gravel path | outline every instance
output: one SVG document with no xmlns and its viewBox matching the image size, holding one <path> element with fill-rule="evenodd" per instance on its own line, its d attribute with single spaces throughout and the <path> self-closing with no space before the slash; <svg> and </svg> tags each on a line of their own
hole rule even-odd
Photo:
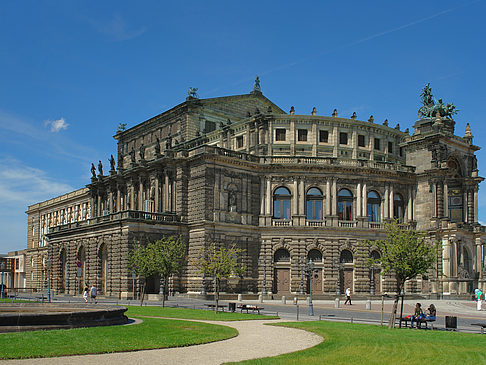
<svg viewBox="0 0 486 365">
<path fill-rule="evenodd" d="M 193 365 L 218 364 L 225 362 L 236 361 L 273 356 L 305 349 L 316 345 L 323 341 L 322 337 L 312 333 L 297 329 L 264 325 L 270 323 L 283 322 L 279 320 L 253 320 L 251 321 L 233 321 L 229 322 L 219 321 L 208 321 L 208 323 L 220 324 L 237 329 L 240 335 L 231 339 L 207 344 L 178 348 L 139 351 L 107 354 L 74 356 L 40 359 L 14 360 L 0 361 L 1 364 L 75 364 L 83 365 L 94 364 L 98 365 L 119 364 L 189 364 Z"/>
</svg>

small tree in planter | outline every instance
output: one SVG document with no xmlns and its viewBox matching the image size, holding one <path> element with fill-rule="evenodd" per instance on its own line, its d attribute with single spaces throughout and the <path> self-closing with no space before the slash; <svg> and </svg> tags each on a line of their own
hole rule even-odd
<svg viewBox="0 0 486 365">
<path fill-rule="evenodd" d="M 205 251 L 202 249 L 198 259 L 195 260 L 194 265 L 206 276 L 213 276 L 215 279 L 215 310 L 217 313 L 219 300 L 220 281 L 223 279 L 227 279 L 232 276 L 241 276 L 246 269 L 245 265 L 238 261 L 238 256 L 245 251 L 237 248 L 234 245 L 228 248 L 224 247 L 216 247 L 214 243 Z"/>
<path fill-rule="evenodd" d="M 164 308 L 168 286 L 168 281 L 170 276 L 179 272 L 184 263 L 186 254 L 186 246 L 180 236 L 171 236 L 160 239 L 154 242 L 150 242 L 144 246 L 139 244 L 129 253 L 129 263 L 131 270 L 144 278 L 144 282 L 140 304 L 142 305 L 145 292 L 147 278 L 153 275 L 160 275 L 163 281 L 162 305 Z"/>
<path fill-rule="evenodd" d="M 399 298 L 404 286 L 405 282 L 414 278 L 418 275 L 425 274 L 433 265 L 437 258 L 437 251 L 438 247 L 436 243 L 431 243 L 427 241 L 425 232 L 403 229 L 396 220 L 385 224 L 385 229 L 387 234 L 387 238 L 373 241 L 367 240 L 363 242 L 365 246 L 377 248 L 381 253 L 380 259 L 369 259 L 368 264 L 373 265 L 380 264 L 382 269 L 382 274 L 391 274 L 395 276 L 396 282 L 394 301 L 392 312 L 390 317 L 389 328 L 394 328 Z"/>
</svg>

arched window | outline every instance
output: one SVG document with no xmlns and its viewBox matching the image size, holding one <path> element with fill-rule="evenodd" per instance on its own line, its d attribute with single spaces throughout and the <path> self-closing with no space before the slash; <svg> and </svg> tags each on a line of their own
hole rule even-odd
<svg viewBox="0 0 486 365">
<path fill-rule="evenodd" d="M 85 270 L 86 256 L 86 252 L 84 246 L 81 246 L 78 251 L 77 260 L 77 268 L 81 269 L 80 272 L 81 276 L 80 277 L 80 285 L 77 292 L 82 293 L 83 289 L 86 284 L 85 281 Z"/>
<path fill-rule="evenodd" d="M 381 257 L 380 253 L 378 251 L 374 250 L 370 253 L 370 258 L 375 260 L 379 260 Z"/>
<path fill-rule="evenodd" d="M 281 248 L 277 250 L 274 255 L 274 261 L 275 263 L 282 262 L 290 262 L 290 255 L 289 251 L 283 248 Z"/>
<path fill-rule="evenodd" d="M 367 195 L 367 211 L 368 221 L 371 222 L 379 222 L 380 220 L 380 206 L 381 200 L 378 194 L 374 191 L 370 191 Z"/>
<path fill-rule="evenodd" d="M 290 212 L 290 208 L 291 196 L 290 192 L 287 188 L 283 187 L 278 187 L 274 192 L 273 196 L 274 208 L 273 217 L 277 219 L 290 219 L 291 215 Z"/>
<path fill-rule="evenodd" d="M 322 220 L 322 216 L 323 196 L 321 190 L 317 188 L 311 188 L 307 191 L 306 200 L 306 216 L 307 220 Z"/>
<path fill-rule="evenodd" d="M 351 192 L 347 189 L 341 189 L 338 194 L 338 216 L 339 220 L 352 220 L 353 218 L 352 212 L 353 208 L 353 196 Z"/>
<path fill-rule="evenodd" d="M 317 263 L 315 262 L 322 262 L 322 252 L 317 249 L 311 249 L 308 254 L 307 256 L 307 260 L 310 261 Z"/>
<path fill-rule="evenodd" d="M 353 254 L 348 250 L 342 250 L 340 256 L 340 262 L 343 263 L 353 263 Z"/>
<path fill-rule="evenodd" d="M 401 223 L 403 222 L 404 214 L 404 202 L 403 198 L 400 194 L 396 193 L 395 195 L 394 193 L 393 217 L 399 221 Z"/>
</svg>

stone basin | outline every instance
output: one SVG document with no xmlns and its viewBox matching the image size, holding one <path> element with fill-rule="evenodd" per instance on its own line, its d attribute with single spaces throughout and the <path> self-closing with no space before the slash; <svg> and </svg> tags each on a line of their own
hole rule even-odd
<svg viewBox="0 0 486 365">
<path fill-rule="evenodd" d="M 47 329 L 64 329 L 82 327 L 100 326 L 122 324 L 128 323 L 128 319 L 124 314 L 127 308 L 120 306 L 109 306 L 96 304 L 92 305 L 83 304 L 51 303 L 2 303 L 0 306 L 0 332 L 12 332 Z"/>
</svg>

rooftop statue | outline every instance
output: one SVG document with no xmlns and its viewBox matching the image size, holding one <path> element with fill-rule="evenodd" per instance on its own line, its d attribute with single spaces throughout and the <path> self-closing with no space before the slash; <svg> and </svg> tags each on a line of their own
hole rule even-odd
<svg viewBox="0 0 486 365">
<path fill-rule="evenodd" d="M 188 98 L 198 98 L 197 92 L 198 90 L 198 88 L 189 87 L 188 92 Z"/>
<path fill-rule="evenodd" d="M 259 76 L 256 76 L 256 77 L 253 88 L 253 92 L 260 92 L 261 94 L 261 89 Z"/>
<path fill-rule="evenodd" d="M 433 96 L 430 86 L 429 82 L 424 88 L 421 94 L 422 102 L 423 106 L 419 108 L 418 112 L 417 114 L 419 118 L 432 118 L 436 116 L 438 111 L 441 116 L 452 120 L 452 116 L 458 112 L 455 105 L 451 103 L 444 104 L 440 98 L 437 102 Z"/>
<path fill-rule="evenodd" d="M 113 171 L 115 170 L 115 160 L 113 156 L 112 154 L 109 160 L 110 164 L 110 168 L 112 172 Z"/>
</svg>

